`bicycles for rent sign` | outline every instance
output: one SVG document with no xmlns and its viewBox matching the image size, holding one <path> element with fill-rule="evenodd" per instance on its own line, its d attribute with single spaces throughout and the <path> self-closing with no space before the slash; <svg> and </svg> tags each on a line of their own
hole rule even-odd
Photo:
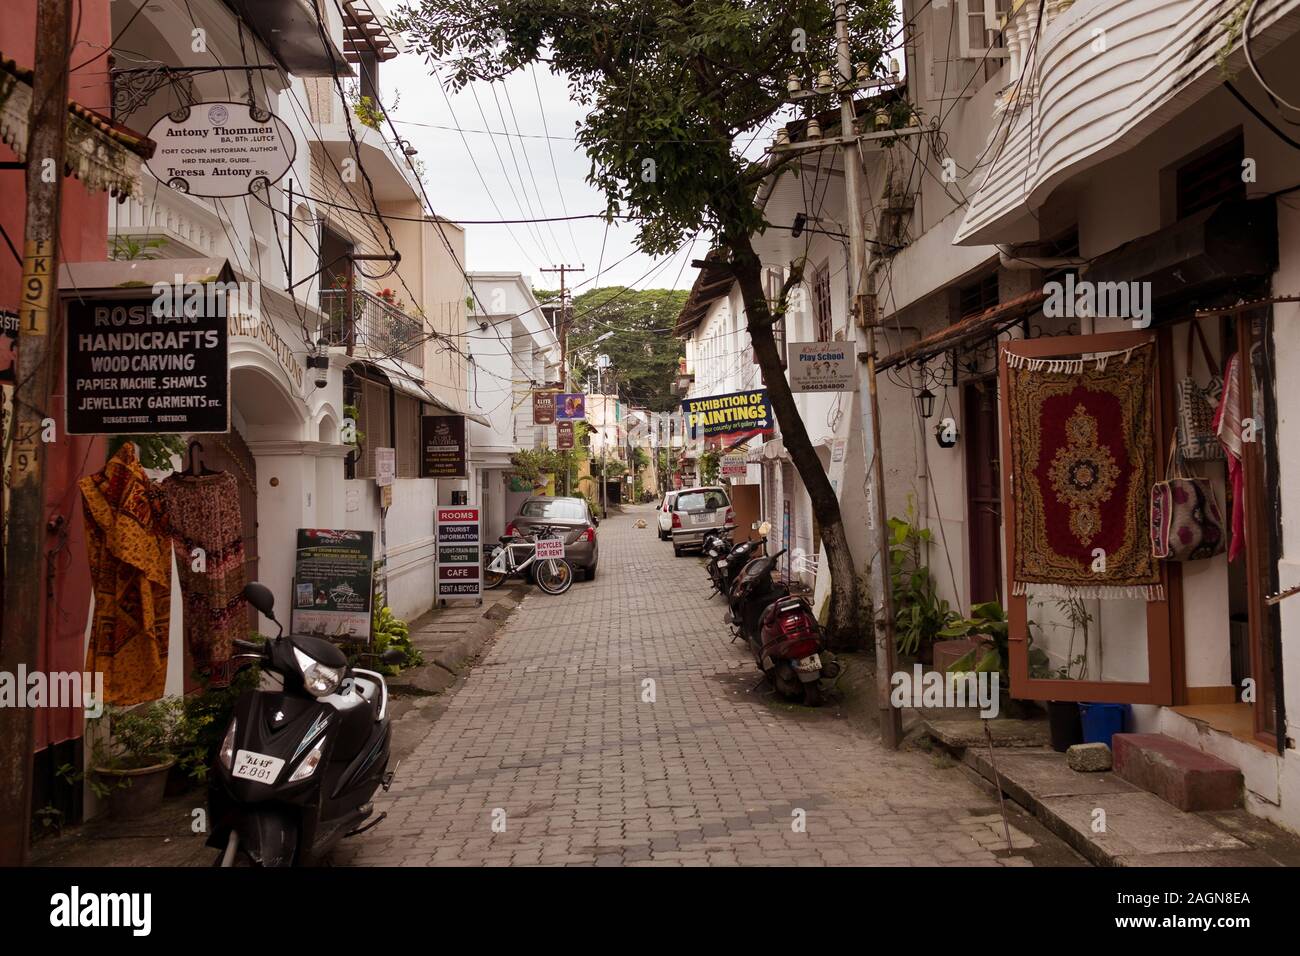
<svg viewBox="0 0 1300 956">
<path fill-rule="evenodd" d="M 482 598 L 482 547 L 479 509 L 462 507 L 437 507 L 436 512 L 436 537 L 437 557 L 436 566 L 438 598 Z"/>
<path fill-rule="evenodd" d="M 329 638 L 370 639 L 374 565 L 373 558 L 373 531 L 313 529 L 298 529 L 291 632 Z"/>
<path fill-rule="evenodd" d="M 276 182 L 286 174 L 294 162 L 295 141 L 288 127 L 275 115 L 257 107 L 235 102 L 205 102 L 183 107 L 159 119 L 150 129 L 147 136 L 158 146 L 146 166 L 154 176 L 176 190 L 197 196 L 216 198 L 242 196 Z"/>
</svg>

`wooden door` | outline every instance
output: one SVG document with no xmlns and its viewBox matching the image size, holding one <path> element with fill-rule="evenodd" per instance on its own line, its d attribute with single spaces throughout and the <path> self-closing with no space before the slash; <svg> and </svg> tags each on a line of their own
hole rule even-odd
<svg viewBox="0 0 1300 956">
<path fill-rule="evenodd" d="M 1002 564 L 1001 541 L 1002 515 L 996 378 L 990 376 L 964 383 L 962 398 L 967 497 L 969 591 L 968 597 L 971 604 L 1002 600 Z"/>
</svg>

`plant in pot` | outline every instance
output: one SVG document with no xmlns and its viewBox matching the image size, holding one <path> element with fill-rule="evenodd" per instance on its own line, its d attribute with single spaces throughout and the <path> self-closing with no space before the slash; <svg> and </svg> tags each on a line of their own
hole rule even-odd
<svg viewBox="0 0 1300 956">
<path fill-rule="evenodd" d="M 1046 657 L 1035 666 L 1031 663 L 1031 676 L 1038 679 L 1069 680 L 1081 680 L 1087 676 L 1089 667 L 1088 656 L 1089 631 L 1093 618 L 1082 598 L 1068 597 L 1055 601 L 1056 605 L 1070 627 L 1070 638 L 1065 663 L 1053 669 Z M 1065 752 L 1072 745 L 1080 743 L 1084 740 L 1080 710 L 1077 701 L 1048 700 L 1046 706 L 1048 715 L 1051 746 L 1058 752 Z M 1081 633 L 1083 648 L 1081 653 L 1075 654 L 1075 640 Z M 1044 603 L 1040 601 L 1035 604 L 1041 608 Z"/>
<path fill-rule="evenodd" d="M 933 642 L 957 616 L 946 601 L 939 597 L 930 570 L 925 562 L 925 550 L 934 538 L 932 532 L 915 524 L 914 504 L 909 500 L 905 518 L 889 518 L 891 582 L 895 615 L 895 637 L 899 653 L 914 656 L 923 664 L 933 663 Z"/>
<path fill-rule="evenodd" d="M 107 800 L 111 815 L 119 817 L 138 817 L 158 808 L 163 800 L 169 771 L 177 762 L 176 743 L 185 720 L 184 701 L 177 697 L 167 697 L 129 710 L 115 708 L 106 713 L 107 729 L 98 734 L 92 751 L 91 788 L 97 797 Z"/>
<path fill-rule="evenodd" d="M 980 648 L 967 653 L 949 668 L 950 672 L 999 672 L 999 695 L 1004 699 L 999 711 L 1008 716 L 1025 717 L 1032 711 L 1032 707 L 1010 697 L 1009 662 L 1009 623 L 1005 610 L 997 600 L 973 605 L 969 617 L 955 619 L 938 634 L 945 638 L 966 638 L 980 641 Z M 1042 649 L 1034 647 L 1032 631 L 1028 636 L 1028 657 L 1031 674 L 1048 663 L 1048 656 Z"/>
</svg>

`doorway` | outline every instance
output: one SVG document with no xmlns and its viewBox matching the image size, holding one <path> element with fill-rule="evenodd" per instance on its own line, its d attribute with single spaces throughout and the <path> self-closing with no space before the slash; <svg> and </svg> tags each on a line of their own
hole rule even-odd
<svg viewBox="0 0 1300 956">
<path fill-rule="evenodd" d="M 962 388 L 962 413 L 964 432 L 968 533 L 969 600 L 971 604 L 1002 600 L 1002 577 L 1003 569 L 1001 543 L 1002 510 L 998 428 L 998 409 L 995 377 L 989 376 L 964 382 Z"/>
</svg>

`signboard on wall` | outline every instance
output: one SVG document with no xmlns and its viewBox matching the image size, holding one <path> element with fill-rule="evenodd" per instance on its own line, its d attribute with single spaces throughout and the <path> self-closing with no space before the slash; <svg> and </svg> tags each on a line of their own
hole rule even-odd
<svg viewBox="0 0 1300 956">
<path fill-rule="evenodd" d="M 744 478 L 747 474 L 747 462 L 745 453 L 730 453 L 723 456 L 720 465 L 720 473 L 722 477 L 731 478 Z"/>
<path fill-rule="evenodd" d="M 101 435 L 163 433 L 224 433 L 230 428 L 228 333 L 224 294 L 216 294 L 215 284 L 195 284 L 195 296 L 153 296 L 86 298 L 69 300 L 66 305 L 67 329 L 64 338 L 67 392 L 65 412 L 67 434 Z"/>
<path fill-rule="evenodd" d="M 437 597 L 441 599 L 456 598 L 480 599 L 482 591 L 482 546 L 479 508 L 439 507 L 436 511 L 436 548 Z"/>
<path fill-rule="evenodd" d="M 576 421 L 585 420 L 585 393 L 558 393 L 555 417 L 556 421 Z"/>
<path fill-rule="evenodd" d="M 766 390 L 757 390 L 687 399 L 681 403 L 688 431 L 693 438 L 708 437 L 769 429 L 774 425 Z"/>
<path fill-rule="evenodd" d="M 467 478 L 466 420 L 464 416 L 456 415 L 423 416 L 421 420 L 421 478 Z"/>
<path fill-rule="evenodd" d="M 533 422 L 537 425 L 547 425 L 555 423 L 556 419 L 557 392 L 546 390 L 534 390 L 533 394 Z"/>
<path fill-rule="evenodd" d="M 787 362 L 791 391 L 795 393 L 822 392 L 849 392 L 858 390 L 857 358 L 845 342 L 824 342 L 792 343 L 788 345 Z"/>
<path fill-rule="evenodd" d="M 6 309 L 0 309 L 0 383 L 13 385 L 16 381 L 17 359 L 17 348 L 19 324 L 19 319 L 17 311 Z"/>
<path fill-rule="evenodd" d="M 373 531 L 314 529 L 298 529 L 297 537 L 293 606 L 290 627 L 292 633 L 367 641 L 370 637 L 374 566 L 373 557 Z"/>
<path fill-rule="evenodd" d="M 185 107 L 159 118 L 147 135 L 157 146 L 146 167 L 157 179 L 176 190 L 196 196 L 219 198 L 243 196 L 276 182 L 290 170 L 295 158 L 295 140 L 289 128 L 275 115 L 259 108 L 236 102 L 207 102 Z"/>
<path fill-rule="evenodd" d="M 379 447 L 374 450 L 375 482 L 378 487 L 392 486 L 396 476 L 396 450 L 392 448 Z"/>
</svg>

